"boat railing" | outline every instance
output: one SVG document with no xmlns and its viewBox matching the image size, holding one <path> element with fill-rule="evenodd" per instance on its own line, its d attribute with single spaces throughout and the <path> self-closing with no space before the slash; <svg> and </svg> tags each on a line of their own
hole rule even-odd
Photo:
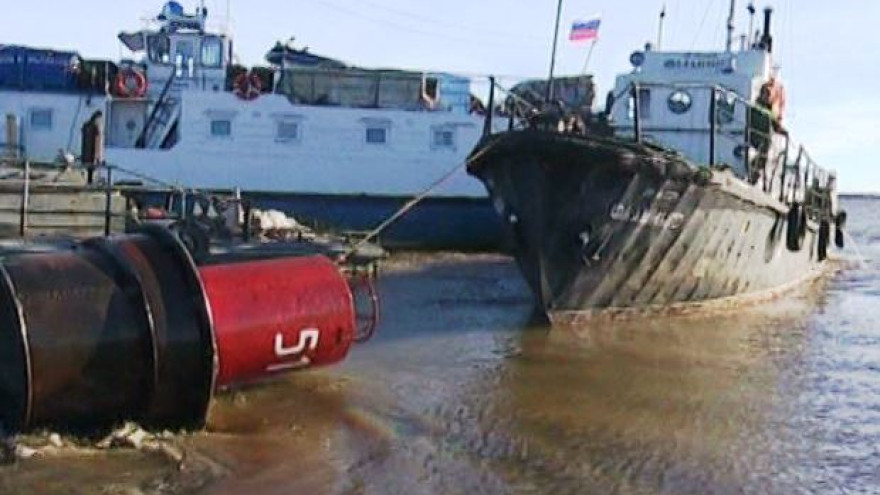
<svg viewBox="0 0 880 495">
<path fill-rule="evenodd" d="M 655 83 L 633 82 L 620 92 L 613 101 L 613 106 L 625 101 L 630 107 L 629 115 L 632 121 L 632 139 L 641 144 L 647 137 L 643 108 L 640 101 L 642 90 L 658 88 L 673 90 L 704 90 L 708 99 L 708 126 L 690 130 L 707 133 L 706 141 L 707 165 L 711 168 L 728 166 L 744 171 L 743 178 L 766 193 L 776 196 L 780 202 L 787 204 L 799 203 L 812 204 L 817 202 L 819 197 L 826 198 L 835 188 L 835 175 L 817 164 L 803 146 L 794 142 L 776 115 L 767 108 L 749 101 L 733 90 L 720 85 L 693 83 Z M 741 167 L 733 167 L 718 158 L 719 145 L 723 140 L 734 143 L 734 156 L 742 160 Z M 655 127 L 649 131 L 673 130 L 673 128 Z M 605 111 L 611 115 L 611 107 Z"/>
</svg>

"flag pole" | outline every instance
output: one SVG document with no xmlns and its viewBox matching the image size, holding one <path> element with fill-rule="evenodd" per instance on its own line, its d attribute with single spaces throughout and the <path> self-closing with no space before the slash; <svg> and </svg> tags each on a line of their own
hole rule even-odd
<svg viewBox="0 0 880 495">
<path fill-rule="evenodd" d="M 558 0 L 557 10 L 555 24 L 555 28 L 553 40 L 553 45 L 551 55 L 551 60 L 546 97 L 546 102 L 548 103 L 553 100 L 554 95 L 553 84 L 557 48 L 559 29 L 563 0 Z"/>
<path fill-rule="evenodd" d="M 586 74 L 597 40 L 598 42 L 598 37 L 592 40 L 592 41 L 586 57 L 582 72 L 584 74 Z"/>
</svg>

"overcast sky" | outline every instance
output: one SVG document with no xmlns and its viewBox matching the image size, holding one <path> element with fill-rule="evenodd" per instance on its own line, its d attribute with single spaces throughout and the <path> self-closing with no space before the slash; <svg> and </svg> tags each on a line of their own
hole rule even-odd
<svg viewBox="0 0 880 495">
<path fill-rule="evenodd" d="M 494 74 L 515 77 L 546 77 L 556 0 L 249 0 L 230 0 L 231 27 L 240 61 L 249 64 L 263 63 L 263 55 L 275 41 L 295 36 L 298 44 L 356 65 L 446 70 L 471 75 Z M 788 123 L 796 140 L 802 141 L 821 165 L 838 170 L 843 191 L 880 192 L 880 163 L 874 154 L 880 141 L 880 93 L 874 87 L 880 77 L 880 42 L 875 34 L 880 12 L 879 0 L 775 0 L 777 56 L 788 91 Z M 657 36 L 657 17 L 664 2 L 668 8 L 664 48 L 685 50 L 716 49 L 723 47 L 728 0 L 565 0 L 558 66 L 560 74 L 581 72 L 588 47 L 569 44 L 564 38 L 572 20 L 601 13 L 604 24 L 588 70 L 597 76 L 601 92 L 610 86 L 616 73 L 628 70 L 628 54 Z M 77 1 L 31 0 L 17 2 L 16 8 L 6 8 L 0 19 L 0 42 L 75 49 L 87 57 L 118 58 L 124 54 L 115 37 L 119 30 L 135 30 L 161 10 L 162 1 L 140 0 L 81 0 Z M 227 1 L 207 0 L 212 26 L 226 26 Z M 747 29 L 746 0 L 737 1 L 738 33 Z M 189 10 L 197 1 L 182 1 Z"/>
</svg>

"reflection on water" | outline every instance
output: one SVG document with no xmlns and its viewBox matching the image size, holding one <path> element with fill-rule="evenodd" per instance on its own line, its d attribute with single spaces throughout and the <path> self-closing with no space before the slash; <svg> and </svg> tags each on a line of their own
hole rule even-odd
<svg viewBox="0 0 880 495">
<path fill-rule="evenodd" d="M 845 271 L 823 286 L 808 288 L 774 303 L 720 316 L 646 320 L 550 331 L 530 323 L 530 298 L 511 261 L 498 257 L 448 256 L 398 258 L 382 282 L 385 320 L 376 340 L 354 350 L 348 362 L 337 368 L 290 376 L 281 381 L 225 395 L 214 404 L 209 432 L 180 438 L 191 451 L 214 459 L 223 474 L 198 493 L 460 493 L 783 494 L 806 493 L 880 493 L 880 304 L 880 221 L 869 216 L 879 201 L 849 200 L 851 232 L 868 260 L 866 267 Z M 0 471 L 0 488 L 23 485 L 64 467 L 64 461 L 56 461 L 46 474 L 27 462 L 12 471 Z M 91 461 L 98 475 L 91 494 L 120 481 L 108 475 L 120 466 L 101 459 Z M 137 465 L 157 477 L 168 476 L 161 467 Z M 135 486 L 152 487 L 135 476 Z"/>
</svg>

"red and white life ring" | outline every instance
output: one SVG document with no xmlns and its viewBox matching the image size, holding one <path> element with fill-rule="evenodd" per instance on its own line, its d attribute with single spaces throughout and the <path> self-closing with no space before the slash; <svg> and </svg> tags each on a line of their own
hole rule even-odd
<svg viewBox="0 0 880 495">
<path fill-rule="evenodd" d="M 254 73 L 242 73 L 235 78 L 233 85 L 233 91 L 238 97 L 246 101 L 250 101 L 254 100 L 260 96 L 262 89 L 262 80 Z"/>
<path fill-rule="evenodd" d="M 145 96 L 148 88 L 148 82 L 143 72 L 132 69 L 126 69 L 118 74 L 116 78 L 115 85 L 116 94 L 121 97 L 126 98 L 139 98 Z"/>
</svg>

